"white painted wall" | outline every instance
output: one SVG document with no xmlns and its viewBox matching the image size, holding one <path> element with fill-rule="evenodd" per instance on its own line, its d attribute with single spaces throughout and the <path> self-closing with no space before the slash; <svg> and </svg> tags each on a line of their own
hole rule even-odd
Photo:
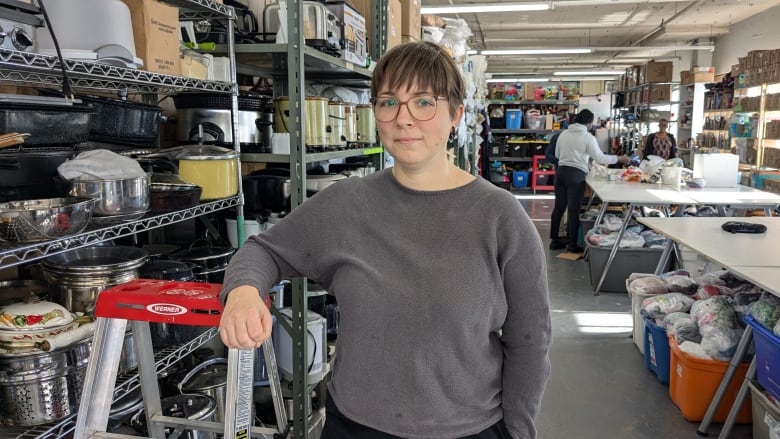
<svg viewBox="0 0 780 439">
<path fill-rule="evenodd" d="M 780 4 L 732 26 L 729 34 L 718 38 L 713 56 L 713 64 L 716 74 L 729 72 L 732 65 L 737 64 L 738 58 L 745 56 L 749 50 L 766 50 L 780 48 L 780 27 L 778 23 L 780 19 Z"/>
<path fill-rule="evenodd" d="M 579 102 L 578 110 L 587 109 L 594 113 L 595 118 L 608 119 L 611 115 L 610 106 L 611 96 L 609 93 L 605 93 L 600 96 L 601 101 L 600 103 L 596 97 L 580 97 Z"/>
</svg>

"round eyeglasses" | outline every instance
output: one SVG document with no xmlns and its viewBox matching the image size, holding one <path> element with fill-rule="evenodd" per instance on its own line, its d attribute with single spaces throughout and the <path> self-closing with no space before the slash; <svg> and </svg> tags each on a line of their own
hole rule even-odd
<svg viewBox="0 0 780 439">
<path fill-rule="evenodd" d="M 381 122 L 390 122 L 396 119 L 402 105 L 406 105 L 411 116 L 418 121 L 427 121 L 431 119 L 436 115 L 438 100 L 449 100 L 445 97 L 425 96 L 417 96 L 405 101 L 400 101 L 394 97 L 376 97 L 371 99 L 374 109 L 375 118 Z"/>
</svg>

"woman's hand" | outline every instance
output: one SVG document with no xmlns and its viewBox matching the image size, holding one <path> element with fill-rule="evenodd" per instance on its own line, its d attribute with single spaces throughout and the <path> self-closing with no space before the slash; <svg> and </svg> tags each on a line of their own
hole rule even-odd
<svg viewBox="0 0 780 439">
<path fill-rule="evenodd" d="M 272 317 L 270 311 L 263 301 L 257 289 L 250 286 L 241 286 L 234 289 L 229 293 L 220 322 L 220 336 L 223 343 L 230 348 L 247 349 L 259 347 L 271 335 L 272 325 Z"/>
</svg>

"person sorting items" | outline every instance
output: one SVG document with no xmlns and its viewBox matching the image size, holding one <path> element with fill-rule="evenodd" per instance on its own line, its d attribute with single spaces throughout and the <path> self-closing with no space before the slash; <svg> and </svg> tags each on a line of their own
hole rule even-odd
<svg viewBox="0 0 780 439">
<path fill-rule="evenodd" d="M 676 142 L 674 136 L 666 131 L 669 123 L 667 119 L 659 119 L 658 125 L 659 129 L 658 132 L 650 134 L 647 139 L 642 157 L 646 160 L 651 155 L 659 156 L 665 160 L 676 157 Z"/>
<path fill-rule="evenodd" d="M 225 307 L 220 326 L 221 339 L 229 347 L 246 349 L 258 347 L 271 333 L 271 315 L 261 299 L 280 280 L 305 275 L 337 298 L 341 314 L 335 362 L 330 381 L 322 439 L 379 438 L 537 438 L 534 422 L 550 372 L 549 353 L 551 329 L 545 256 L 540 236 L 523 208 L 510 193 L 455 167 L 448 158 L 445 146 L 463 117 L 464 84 L 455 63 L 444 49 L 428 41 L 398 45 L 380 58 L 372 75 L 371 96 L 380 139 L 396 165 L 369 175 L 344 179 L 305 201 L 271 229 L 249 238 L 228 265 L 222 295 Z"/>
<path fill-rule="evenodd" d="M 596 138 L 589 132 L 594 119 L 594 114 L 589 110 L 585 109 L 578 113 L 573 124 L 559 135 L 556 144 L 555 154 L 558 159 L 558 165 L 555 177 L 555 204 L 551 215 L 550 236 L 550 250 L 557 250 L 565 248 L 570 252 L 582 254 L 583 250 L 578 244 L 579 214 L 582 201 L 584 197 L 587 176 L 589 168 L 589 162 L 591 158 L 599 164 L 614 164 L 619 162 L 624 165 L 630 164 L 630 158 L 624 155 L 620 156 L 604 154 L 599 148 Z M 558 236 L 561 221 L 564 213 L 567 209 L 567 236 L 565 240 Z"/>
</svg>

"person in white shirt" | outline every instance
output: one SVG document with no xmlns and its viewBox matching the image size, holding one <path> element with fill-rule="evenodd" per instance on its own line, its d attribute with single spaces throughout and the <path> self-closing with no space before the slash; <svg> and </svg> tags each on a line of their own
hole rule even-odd
<svg viewBox="0 0 780 439">
<path fill-rule="evenodd" d="M 584 250 L 577 243 L 580 205 L 584 197 L 589 162 L 591 158 L 599 164 L 612 164 L 619 163 L 626 165 L 630 163 L 630 158 L 626 155 L 621 156 L 604 154 L 599 148 L 595 137 L 589 132 L 594 119 L 594 114 L 586 109 L 578 113 L 573 124 L 565 131 L 561 132 L 557 140 L 555 155 L 558 159 L 558 165 L 555 177 L 555 204 L 551 217 L 550 236 L 551 240 L 550 249 L 557 250 L 565 248 L 571 252 L 580 253 Z M 565 240 L 558 236 L 560 225 L 563 215 L 568 209 L 567 226 L 567 236 Z"/>
</svg>

